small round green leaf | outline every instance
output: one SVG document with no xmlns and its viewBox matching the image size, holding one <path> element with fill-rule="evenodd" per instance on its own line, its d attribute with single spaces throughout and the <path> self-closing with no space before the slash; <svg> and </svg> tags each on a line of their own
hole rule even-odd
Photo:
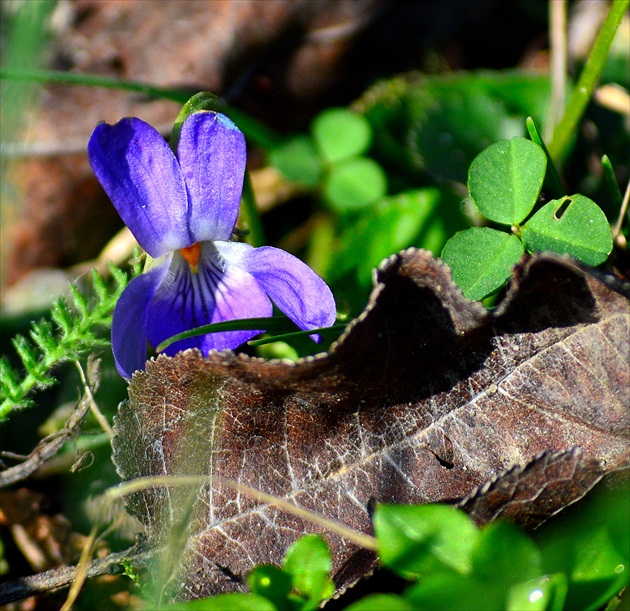
<svg viewBox="0 0 630 611">
<path fill-rule="evenodd" d="M 268 158 L 270 164 L 289 180 L 311 188 L 317 185 L 323 172 L 323 164 L 311 137 L 304 135 L 299 135 L 281 142 L 269 151 Z"/>
<path fill-rule="evenodd" d="M 568 254 L 588 265 L 595 266 L 605 262 L 613 247 L 611 230 L 605 215 L 599 206 L 587 197 L 578 194 L 549 202 L 534 215 L 521 229 L 521 237 L 528 251 L 551 251 L 563 254 Z"/>
<path fill-rule="evenodd" d="M 514 235 L 488 228 L 471 228 L 455 234 L 446 244 L 442 252 L 441 258 L 450 266 L 455 283 L 459 286 L 466 297 L 473 300 L 480 300 L 500 288 L 508 280 L 512 268 L 525 251 L 522 242 Z"/>
<path fill-rule="evenodd" d="M 311 132 L 322 156 L 326 160 L 333 163 L 355 156 L 360 155 L 366 152 L 372 140 L 372 130 L 371 126 L 365 117 L 345 108 L 329 108 L 315 117 L 311 126 Z"/>
<path fill-rule="evenodd" d="M 320 535 L 312 534 L 303 536 L 289 547 L 284 558 L 283 565 L 284 571 L 294 576 L 300 574 L 307 572 L 318 572 L 329 573 L 332 569 L 332 561 L 329 549 L 324 539 Z"/>
<path fill-rule="evenodd" d="M 332 208 L 339 212 L 347 212 L 357 210 L 370 205 L 381 199 L 387 193 L 387 180 L 384 170 L 376 161 L 363 157 L 358 157 L 340 163 L 334 166 L 325 178 L 323 192 L 326 200 Z"/>
<path fill-rule="evenodd" d="M 379 546 L 379 554 L 382 564 L 408 579 L 423 578 L 430 574 L 454 571 L 467 574 L 471 568 L 471 553 L 479 532 L 475 524 L 461 511 L 447 506 L 430 504 L 418 506 L 392 505 L 384 504 L 377 507 L 374 517 L 374 527 Z"/>
<path fill-rule="evenodd" d="M 508 140 L 501 140 L 482 151 L 473 161 L 470 167 L 468 177 L 468 189 L 480 213 L 487 218 L 500 224 L 516 225 L 525 219 L 534 206 L 540 192 L 545 174 L 547 159 L 541 147 L 529 140 L 519 137 Z"/>
<path fill-rule="evenodd" d="M 291 576 L 284 572 L 278 567 L 274 565 L 258 565 L 247 575 L 247 582 L 249 587 L 252 592 L 272 601 L 277 606 L 281 605 L 291 590 L 292 586 Z"/>
</svg>

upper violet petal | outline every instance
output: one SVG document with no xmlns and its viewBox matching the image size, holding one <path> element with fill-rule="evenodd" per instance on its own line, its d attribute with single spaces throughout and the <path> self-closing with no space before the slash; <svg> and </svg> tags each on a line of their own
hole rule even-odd
<svg viewBox="0 0 630 611">
<path fill-rule="evenodd" d="M 178 147 L 178 155 L 189 196 L 189 227 L 194 242 L 229 239 L 237 219 L 242 191 L 246 160 L 246 146 L 244 136 L 234 123 L 224 115 L 215 112 L 203 111 L 191 115 L 183 122 Z"/>
<path fill-rule="evenodd" d="M 149 303 L 168 271 L 170 263 L 170 257 L 161 264 L 150 271 L 134 278 L 124 290 L 116 305 L 113 316 L 111 333 L 113 353 L 117 369 L 122 377 L 129 379 L 135 370 L 144 369 L 147 356 L 147 317 Z"/>
<path fill-rule="evenodd" d="M 282 250 L 271 247 L 253 248 L 245 244 L 225 242 L 220 242 L 215 245 L 223 257 L 228 261 L 252 274 L 262 288 L 280 310 L 284 313 L 300 328 L 306 330 L 331 326 L 336 320 L 336 305 L 331 290 L 322 278 L 298 258 Z"/>
<path fill-rule="evenodd" d="M 88 143 L 88 156 L 95 174 L 123 220 L 143 248 L 155 259 L 171 251 L 188 246 L 192 243 L 187 224 L 188 200 L 185 185 L 177 159 L 162 136 L 150 125 L 137 118 L 126 118 L 113 125 L 102 123 L 95 128 Z"/>
<path fill-rule="evenodd" d="M 244 318 L 267 317 L 272 314 L 272 304 L 254 278 L 239 267 L 229 265 L 223 260 L 212 242 L 203 242 L 196 273 L 179 253 L 175 253 L 168 274 L 151 301 L 149 308 L 148 329 L 148 338 L 151 345 L 156 346 L 173 335 L 208 324 Z M 165 349 L 165 353 L 171 355 L 188 348 L 199 348 L 205 356 L 212 349 L 234 349 L 262 331 L 243 330 L 212 333 L 197 336 L 173 343 Z"/>
</svg>

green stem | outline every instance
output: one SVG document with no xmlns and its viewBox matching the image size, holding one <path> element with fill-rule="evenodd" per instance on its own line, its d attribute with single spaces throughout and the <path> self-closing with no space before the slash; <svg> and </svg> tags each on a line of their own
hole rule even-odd
<svg viewBox="0 0 630 611">
<path fill-rule="evenodd" d="M 254 192 L 249 172 L 246 169 L 243 188 L 242 201 L 242 205 L 240 211 L 240 217 L 248 231 L 247 240 L 252 246 L 257 247 L 265 245 L 266 242 L 260 214 L 256 204 Z"/>
<path fill-rule="evenodd" d="M 541 135 L 538 126 L 532 117 L 526 118 L 526 126 L 532 140 L 540 146 L 546 154 L 548 163 L 547 166 L 547 172 L 545 178 L 555 198 L 559 198 L 566 195 L 566 190 L 555 164 Z"/>
<path fill-rule="evenodd" d="M 601 29 L 577 84 L 572 93 L 562 118 L 556 127 L 548 148 L 551 156 L 557 164 L 562 159 L 572 135 L 581 119 L 602 71 L 616 32 L 629 5 L 630 0 L 613 0 L 607 17 Z"/>
<path fill-rule="evenodd" d="M 191 91 L 177 88 L 160 87 L 137 81 L 116 79 L 93 74 L 67 72 L 65 71 L 5 68 L 0 69 L 0 79 L 35 82 L 90 86 L 135 92 L 154 98 L 168 99 L 183 105 L 191 96 Z M 260 146 L 269 149 L 281 141 L 281 137 L 261 123 L 247 114 L 227 105 L 229 115 L 250 140 Z"/>
</svg>

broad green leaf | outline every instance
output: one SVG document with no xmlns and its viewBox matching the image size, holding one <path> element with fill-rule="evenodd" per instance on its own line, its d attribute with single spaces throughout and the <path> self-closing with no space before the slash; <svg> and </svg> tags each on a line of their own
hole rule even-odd
<svg viewBox="0 0 630 611">
<path fill-rule="evenodd" d="M 510 225 L 518 225 L 530 213 L 536 202 L 543 183 L 547 161 L 545 153 L 541 147 L 525 138 L 516 137 L 509 140 L 502 140 L 488 147 L 475 158 L 470 167 L 468 177 L 468 188 L 477 208 L 482 215 L 495 222 Z"/>
<path fill-rule="evenodd" d="M 337 277 L 356 267 L 359 279 L 364 286 L 370 286 L 372 270 L 379 265 L 384 258 L 405 248 L 416 244 L 422 235 L 424 248 L 434 245 L 438 252 L 443 247 L 446 233 L 442 220 L 437 214 L 437 208 L 440 202 L 440 194 L 437 189 L 429 188 L 406 192 L 385 198 L 369 209 L 340 236 L 342 246 L 337 256 L 338 260 L 331 271 Z"/>
<path fill-rule="evenodd" d="M 321 154 L 324 159 L 331 163 L 335 163 L 365 153 L 370 145 L 372 138 L 372 127 L 365 117 L 345 108 L 328 108 L 315 117 L 311 126 L 311 132 Z"/>
<path fill-rule="evenodd" d="M 411 603 L 413 609 L 420 611 L 451 611 L 455 609 L 464 611 L 496 611 L 505 608 L 506 595 L 493 583 L 479 580 L 469 575 L 464 575 L 454 572 L 445 572 L 431 575 L 427 578 L 419 580 L 418 584 L 407 590 L 404 595 L 405 599 Z"/>
<path fill-rule="evenodd" d="M 377 507 L 373 519 L 375 533 L 379 543 L 379 554 L 382 564 L 406 578 L 424 578 L 430 574 L 453 570 L 464 574 L 471 570 L 471 553 L 479 532 L 476 526 L 463 512 L 447 506 L 430 504 L 418 506 L 394 505 L 384 504 Z"/>
<path fill-rule="evenodd" d="M 364 157 L 357 157 L 340 163 L 332 167 L 324 180 L 323 192 L 325 198 L 332 208 L 339 212 L 348 212 L 358 210 L 374 203 L 382 198 L 387 193 L 387 178 L 381 166 L 372 159 Z"/>
<path fill-rule="evenodd" d="M 544 571 L 550 574 L 560 572 L 568 576 L 569 587 L 566 605 L 567 609 L 599 609 L 630 583 L 630 487 L 626 481 L 622 486 L 612 491 L 600 486 L 583 501 L 536 532 L 535 536 L 542 553 Z"/>
<path fill-rule="evenodd" d="M 420 74 L 411 74 L 378 83 L 366 92 L 355 105 L 368 118 L 374 129 L 374 141 L 370 150 L 373 157 L 393 168 L 421 178 L 429 176 L 465 183 L 469 166 L 477 153 L 498 140 L 524 135 L 525 118 L 530 114 L 539 122 L 544 120 L 550 92 L 550 82 L 547 76 L 526 74 L 520 71 L 464 72 L 428 76 Z"/>
<path fill-rule="evenodd" d="M 402 597 L 392 594 L 372 594 L 356 602 L 345 608 L 345 611 L 413 611 L 413 606 Z"/>
<path fill-rule="evenodd" d="M 272 602 L 266 598 L 255 594 L 235 593 L 231 593 L 208 598 L 195 600 L 163 608 L 166 610 L 171 609 L 174 611 L 277 611 L 277 607 Z"/>
<path fill-rule="evenodd" d="M 514 235 L 488 228 L 471 228 L 455 234 L 445 245 L 441 257 L 451 268 L 453 279 L 467 297 L 473 300 L 480 300 L 500 288 L 507 280 L 513 267 L 524 252 L 523 246 L 520 240 Z"/>
<path fill-rule="evenodd" d="M 510 588 L 506 607 L 507 611 L 563 611 L 568 589 L 567 578 L 563 573 L 556 573 L 551 575 L 540 576 L 526 582 L 516 584 Z"/>
<path fill-rule="evenodd" d="M 613 248 L 612 233 L 606 217 L 597 204 L 585 196 L 577 194 L 549 202 L 534 215 L 521 229 L 521 237 L 528 251 L 551 251 L 572 256 L 589 265 L 595 266 L 604 262 Z"/>
<path fill-rule="evenodd" d="M 498 521 L 490 524 L 482 529 L 471 554 L 474 577 L 485 580 L 505 583 L 506 589 L 512 584 L 522 582 L 536 577 L 541 574 L 542 568 L 540 551 L 533 540 L 511 523 Z"/>
<path fill-rule="evenodd" d="M 292 577 L 293 588 L 297 590 L 298 594 L 292 598 L 299 599 L 302 603 L 300 607 L 304 611 L 318 608 L 322 600 L 329 598 L 334 594 L 335 586 L 329 574 L 332 569 L 332 560 L 326 543 L 321 536 L 313 534 L 302 537 L 291 546 L 285 556 L 283 564 L 284 572 Z"/>
<path fill-rule="evenodd" d="M 282 142 L 271 149 L 268 154 L 269 163 L 279 171 L 288 180 L 301 184 L 309 188 L 316 186 L 320 180 L 323 172 L 323 164 L 311 137 L 304 135 L 297 135 Z"/>
</svg>

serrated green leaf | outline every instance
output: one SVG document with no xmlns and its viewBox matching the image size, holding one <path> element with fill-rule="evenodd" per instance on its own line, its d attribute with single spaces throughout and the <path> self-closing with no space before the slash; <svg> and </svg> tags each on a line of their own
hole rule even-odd
<svg viewBox="0 0 630 611">
<path fill-rule="evenodd" d="M 312 138 L 306 135 L 298 135 L 282 142 L 270 150 L 268 154 L 268 161 L 274 167 L 286 178 L 290 181 L 301 184 L 308 188 L 314 188 L 319 182 L 323 172 L 323 163 L 316 149 Z"/>
<path fill-rule="evenodd" d="M 324 179 L 323 190 L 324 197 L 331 207 L 338 212 L 349 212 L 358 210 L 373 204 L 382 198 L 387 193 L 387 178 L 384 171 L 380 165 L 372 159 L 364 157 L 357 157 L 342 162 L 332 167 Z"/>
<path fill-rule="evenodd" d="M 408 579 L 420 578 L 424 579 L 428 575 L 452 570 L 462 573 L 468 573 L 472 567 L 471 552 L 480 533 L 474 523 L 461 511 L 447 506 L 430 504 L 418 506 L 392 505 L 384 504 L 377 507 L 373 519 L 375 532 L 379 545 L 379 555 L 383 565 Z"/>
<path fill-rule="evenodd" d="M 475 158 L 470 167 L 468 177 L 468 189 L 477 208 L 483 216 L 495 222 L 510 225 L 517 225 L 528 215 L 535 205 L 543 183 L 547 161 L 545 153 L 541 147 L 525 138 L 516 137 L 509 140 L 502 140 L 488 147 Z"/>
<path fill-rule="evenodd" d="M 508 280 L 512 268 L 524 252 L 523 243 L 514 235 L 488 228 L 471 228 L 457 233 L 446 243 L 441 257 L 451 268 L 454 281 L 469 299 L 478 300 L 483 298 L 500 288 Z"/>
<path fill-rule="evenodd" d="M 335 163 L 365 153 L 369 147 L 372 139 L 372 129 L 370 124 L 363 116 L 345 108 L 329 108 L 317 115 L 311 124 L 311 132 L 322 157 L 330 163 Z"/>
<path fill-rule="evenodd" d="M 584 196 L 579 194 L 548 202 L 521 228 L 521 237 L 528 251 L 551 251 L 572 256 L 589 265 L 596 266 L 605 261 L 612 250 L 612 234 L 606 216 L 596 203 Z"/>
</svg>

